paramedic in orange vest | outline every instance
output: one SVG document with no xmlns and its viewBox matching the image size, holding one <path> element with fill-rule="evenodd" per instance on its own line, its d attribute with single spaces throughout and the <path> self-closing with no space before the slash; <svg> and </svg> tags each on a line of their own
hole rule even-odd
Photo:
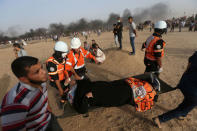
<svg viewBox="0 0 197 131">
<path fill-rule="evenodd" d="M 62 41 L 57 41 L 54 48 L 54 53 L 46 62 L 46 68 L 47 68 L 50 81 L 50 85 L 58 90 L 60 95 L 62 98 L 61 102 L 64 103 L 66 99 L 66 93 L 68 90 L 68 86 L 66 86 L 70 81 L 70 79 L 68 75 L 67 71 L 65 71 L 65 58 L 68 52 L 68 47 L 66 43 Z"/>
<path fill-rule="evenodd" d="M 154 28 L 154 33 L 144 42 L 142 46 L 142 51 L 145 47 L 146 48 L 145 52 L 144 63 L 146 67 L 145 72 L 145 73 L 150 72 L 155 72 L 156 75 L 159 76 L 159 73 L 163 71 L 162 65 L 162 61 L 161 60 L 164 55 L 164 51 L 165 43 L 162 38 L 162 35 L 167 27 L 167 25 L 165 21 L 159 21 L 155 23 Z"/>
<path fill-rule="evenodd" d="M 77 81 L 76 85 L 72 87 L 68 94 L 68 100 L 77 112 L 83 114 L 88 112 L 88 108 L 92 106 L 108 107 L 115 106 L 120 106 L 126 104 L 130 104 L 136 107 L 136 111 L 143 112 L 152 108 L 154 104 L 154 97 L 156 94 L 156 90 L 160 90 L 160 85 L 159 81 L 156 76 L 151 77 L 149 74 L 145 74 L 144 76 L 139 78 L 135 77 L 131 77 L 129 78 L 112 81 L 95 81 L 91 82 L 90 80 L 83 80 Z"/>
<path fill-rule="evenodd" d="M 82 79 L 86 77 L 85 72 L 86 74 L 85 62 L 85 58 L 89 58 L 94 60 L 96 64 L 97 63 L 98 63 L 94 56 L 88 51 L 81 47 L 81 43 L 79 38 L 75 38 L 75 36 L 71 41 L 71 49 L 68 55 L 67 54 L 66 66 L 66 70 L 72 72 L 75 76 L 79 76 L 81 80 Z M 70 70 L 73 68 L 74 68 L 74 71 Z M 79 80 L 78 77 L 77 79 Z"/>
</svg>

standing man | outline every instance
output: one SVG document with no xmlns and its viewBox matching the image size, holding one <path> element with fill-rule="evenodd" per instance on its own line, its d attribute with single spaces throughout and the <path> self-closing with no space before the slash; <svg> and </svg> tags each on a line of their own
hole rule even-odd
<svg viewBox="0 0 197 131">
<path fill-rule="evenodd" d="M 179 28 L 179 32 L 181 32 L 182 26 L 182 20 L 179 20 L 179 25 L 178 23 Z"/>
<path fill-rule="evenodd" d="M 170 32 L 174 32 L 175 25 L 175 21 L 173 19 L 171 23 L 171 28 Z"/>
<path fill-rule="evenodd" d="M 119 17 L 116 19 L 118 20 L 117 25 L 117 30 L 118 40 L 120 45 L 119 49 L 122 49 L 122 35 L 123 27 L 123 23 L 121 22 L 121 18 Z"/>
<path fill-rule="evenodd" d="M 33 131 L 37 130 L 42 131 L 56 131 L 54 130 L 62 131 L 62 130 L 54 116 L 51 112 L 51 109 L 49 105 L 48 98 L 46 83 L 47 79 L 46 71 L 43 68 L 41 64 L 38 59 L 30 56 L 24 56 L 18 58 L 13 61 L 11 65 L 12 71 L 14 74 L 19 80 L 18 84 L 9 91 L 4 97 L 0 106 L 1 122 L 2 131 L 14 131 L 25 130 L 23 131 L 29 130 Z"/>
<path fill-rule="evenodd" d="M 27 56 L 27 54 L 23 47 L 18 43 L 14 43 L 13 46 L 14 50 L 13 48 L 15 55 L 16 58 L 24 56 Z"/>
<path fill-rule="evenodd" d="M 135 55 L 135 42 L 134 44 L 135 37 L 137 37 L 136 29 L 136 25 L 133 21 L 133 17 L 131 16 L 129 16 L 128 19 L 129 25 L 129 29 L 130 43 L 132 48 L 132 52 L 129 53 L 129 55 Z"/>
<path fill-rule="evenodd" d="M 66 93 L 67 93 L 69 89 L 68 86 L 66 86 L 70 81 L 70 79 L 66 70 L 65 69 L 65 58 L 68 52 L 68 47 L 66 43 L 61 41 L 57 41 L 54 48 L 54 53 L 52 57 L 48 58 L 48 60 L 46 62 L 46 69 L 47 67 L 50 83 L 50 85 L 58 90 L 61 97 L 61 104 L 63 104 L 65 102 L 66 98 Z"/>
<path fill-rule="evenodd" d="M 81 47 L 81 43 L 79 38 L 75 38 L 75 36 L 71 41 L 71 50 L 67 56 L 66 65 L 66 70 L 69 71 L 76 76 L 80 76 L 79 77 L 75 77 L 75 79 L 82 79 L 87 76 L 84 74 L 86 73 L 85 62 L 85 58 L 93 59 L 96 62 L 94 63 L 98 63 L 94 56 L 88 51 Z M 72 70 L 73 69 L 75 70 Z"/>
<path fill-rule="evenodd" d="M 162 128 L 161 123 L 166 122 L 174 118 L 179 118 L 180 120 L 185 118 L 189 112 L 197 106 L 197 85 L 196 81 L 197 69 L 197 52 L 195 52 L 189 59 L 188 66 L 179 83 L 177 87 L 178 88 L 179 88 L 184 96 L 183 102 L 175 109 L 174 109 L 163 114 L 158 116 L 158 117 L 153 118 L 153 120 L 158 127 L 161 128 Z"/>
<path fill-rule="evenodd" d="M 117 25 L 115 24 L 113 24 L 113 29 L 114 37 L 114 41 L 117 48 L 119 45 L 118 38 L 117 29 Z"/>
<path fill-rule="evenodd" d="M 144 42 L 142 46 L 142 51 L 145 47 L 146 48 L 145 52 L 144 63 L 146 67 L 145 72 L 145 73 L 150 72 L 155 72 L 158 77 L 161 71 L 162 73 L 162 62 L 161 60 L 164 55 L 164 49 L 165 43 L 162 38 L 162 35 L 167 27 L 167 25 L 165 21 L 159 21 L 155 23 L 154 28 L 154 33 Z"/>
</svg>

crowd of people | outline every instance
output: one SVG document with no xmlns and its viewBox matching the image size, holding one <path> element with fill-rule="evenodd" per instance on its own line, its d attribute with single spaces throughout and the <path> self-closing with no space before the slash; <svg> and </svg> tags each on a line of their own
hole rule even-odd
<svg viewBox="0 0 197 131">
<path fill-rule="evenodd" d="M 60 131 L 62 130 L 53 114 L 49 103 L 46 85 L 47 77 L 47 72 L 51 87 L 54 87 L 59 92 L 60 102 L 62 106 L 68 102 L 72 105 L 77 112 L 82 114 L 87 113 L 89 108 L 93 106 L 100 106 L 104 107 L 117 106 L 129 104 L 135 107 L 136 111 L 143 112 L 151 109 L 157 101 L 159 93 L 161 89 L 159 79 L 159 74 L 163 71 L 162 66 L 162 59 L 164 55 L 165 42 L 162 38 L 162 34 L 166 32 L 167 24 L 165 21 L 159 21 L 154 24 L 154 32 L 142 45 L 141 50 L 145 50 L 144 63 L 146 67 L 143 77 L 130 77 L 113 81 L 91 81 L 87 74 L 87 70 L 85 62 L 87 58 L 96 64 L 102 64 L 106 58 L 104 53 L 95 40 L 92 40 L 92 44 L 90 46 L 85 40 L 83 49 L 80 39 L 76 37 L 72 38 L 70 44 L 70 51 L 67 43 L 60 41 L 55 42 L 54 53 L 46 60 L 46 72 L 37 58 L 28 56 L 21 47 L 14 43 L 14 49 L 17 58 L 11 64 L 12 71 L 19 81 L 4 97 L 2 101 L 0 110 L 2 126 L 2 131 L 13 130 L 41 130 L 52 131 L 56 130 Z M 153 122 L 160 128 L 162 123 L 177 117 L 186 117 L 189 112 L 197 105 L 197 91 L 195 78 L 197 63 L 197 52 L 189 58 L 189 62 L 187 70 L 183 75 L 177 87 L 182 91 L 185 97 L 183 101 L 177 108 L 173 110 L 153 118 Z M 123 25 L 119 16 L 115 25 L 114 23 L 114 41 L 121 51 L 122 48 L 122 37 Z M 128 17 L 130 42 L 133 51 L 128 54 L 130 55 L 135 55 L 135 37 L 137 37 L 136 27 L 132 16 Z"/>
</svg>

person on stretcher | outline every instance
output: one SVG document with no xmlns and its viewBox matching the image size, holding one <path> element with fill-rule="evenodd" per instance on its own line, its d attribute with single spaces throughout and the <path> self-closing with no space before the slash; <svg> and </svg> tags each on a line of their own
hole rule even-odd
<svg viewBox="0 0 197 131">
<path fill-rule="evenodd" d="M 76 82 L 76 83 L 69 92 L 68 95 L 68 100 L 77 112 L 83 114 L 88 112 L 89 107 L 96 106 L 105 107 L 120 106 L 126 104 L 130 104 L 136 107 L 136 111 L 143 112 L 147 110 L 151 109 L 154 104 L 154 101 L 157 95 L 157 91 L 160 91 L 160 84 L 157 78 L 152 74 L 148 74 L 142 79 L 131 77 L 124 79 L 117 80 L 108 82 L 106 81 L 96 81 L 92 82 L 89 80 L 81 80 Z"/>
</svg>

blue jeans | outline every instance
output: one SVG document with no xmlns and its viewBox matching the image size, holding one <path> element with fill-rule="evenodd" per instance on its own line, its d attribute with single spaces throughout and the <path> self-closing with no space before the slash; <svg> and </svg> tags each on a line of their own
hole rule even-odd
<svg viewBox="0 0 197 131">
<path fill-rule="evenodd" d="M 134 55 L 135 53 L 135 44 L 134 46 L 135 42 L 134 44 L 135 37 L 130 37 L 130 42 L 133 52 Z"/>
<path fill-rule="evenodd" d="M 195 97 L 189 96 L 190 95 L 186 96 L 183 97 L 185 97 L 182 103 L 181 104 L 180 103 L 178 107 L 159 116 L 158 115 L 160 122 L 165 122 L 174 118 L 180 117 L 181 116 L 186 117 L 189 112 L 194 108 L 195 108 L 196 105 L 197 107 L 197 100 L 196 100 L 197 98 Z"/>
</svg>

